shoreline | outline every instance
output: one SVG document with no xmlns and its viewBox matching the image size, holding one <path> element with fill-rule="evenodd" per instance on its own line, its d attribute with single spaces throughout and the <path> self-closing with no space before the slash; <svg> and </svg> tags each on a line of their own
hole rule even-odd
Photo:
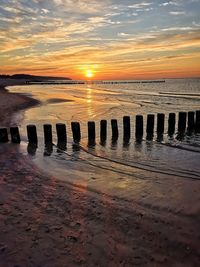
<svg viewBox="0 0 200 267">
<path fill-rule="evenodd" d="M 2 82 L 0 79 L 0 119 L 1 117 L 0 123 L 0 127 L 9 127 L 13 125 L 11 124 L 17 124 L 14 122 L 12 122 L 12 118 L 15 113 L 32 107 L 40 104 L 41 103 L 37 100 L 28 96 L 16 93 L 10 93 L 6 87 L 11 86 L 21 85 L 25 85 L 25 83 L 23 82 L 18 82 L 14 81 L 10 82 Z"/>
<path fill-rule="evenodd" d="M 179 196 L 184 202 L 180 205 L 176 204 L 175 208 L 167 208 L 159 204 L 159 196 L 162 192 L 161 188 L 166 185 L 160 181 L 150 190 L 144 187 L 144 193 L 151 195 L 154 202 L 144 202 L 141 195 L 132 201 L 123 201 L 111 196 L 90 191 L 87 184 L 80 188 L 61 181 L 35 166 L 28 155 L 22 155 L 18 145 L 9 144 L 0 144 L 0 266 L 9 267 L 17 266 L 24 267 L 30 266 L 55 267 L 78 267 L 76 266 L 91 267 L 97 266 L 102 267 L 110 266 L 117 267 L 147 266 L 198 266 L 200 259 L 199 243 L 200 235 L 196 232 L 199 226 L 199 205 L 200 201 L 199 190 L 199 181 L 177 180 L 183 185 L 182 190 L 178 188 L 173 192 L 175 200 L 180 193 L 184 196 Z M 4 114 L 4 121 L 9 127 L 13 113 L 31 107 L 35 100 L 25 96 L 14 93 L 9 93 L 3 85 L 0 91 L 0 101 L 7 103 L 4 99 L 10 99 L 12 103 L 10 107 L 4 106 L 7 112 L 1 107 L 1 118 Z M 197 204 L 187 203 L 184 194 L 192 197 L 194 193 L 198 195 Z M 168 202 L 172 189 L 169 185 L 166 189 L 165 198 Z"/>
</svg>

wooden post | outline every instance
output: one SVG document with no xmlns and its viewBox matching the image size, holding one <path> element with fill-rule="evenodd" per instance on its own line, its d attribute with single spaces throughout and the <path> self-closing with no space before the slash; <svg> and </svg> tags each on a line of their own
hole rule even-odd
<svg viewBox="0 0 200 267">
<path fill-rule="evenodd" d="M 131 139 L 130 138 L 131 132 L 130 121 L 130 117 L 128 116 L 124 116 L 123 119 L 123 138 L 127 140 Z"/>
<path fill-rule="evenodd" d="M 136 115 L 136 128 L 135 135 L 137 140 L 138 138 L 141 139 L 143 135 L 143 116 L 141 115 Z"/>
<path fill-rule="evenodd" d="M 199 110 L 197 111 L 196 112 L 195 124 L 195 128 L 196 132 L 198 132 L 199 134 L 200 130 L 200 110 Z"/>
<path fill-rule="evenodd" d="M 8 137 L 8 133 L 7 128 L 0 128 L 0 142 L 3 143 L 8 142 L 9 141 Z"/>
<path fill-rule="evenodd" d="M 71 126 L 73 137 L 74 142 L 75 142 L 79 143 L 81 138 L 81 136 L 80 123 L 78 122 L 71 122 Z"/>
<path fill-rule="evenodd" d="M 194 130 L 195 124 L 195 112 L 191 111 L 189 111 L 188 114 L 188 125 L 187 130 L 188 132 L 192 132 Z"/>
<path fill-rule="evenodd" d="M 157 135 L 162 135 L 164 132 L 164 128 L 165 114 L 161 113 L 158 113 L 157 116 Z"/>
<path fill-rule="evenodd" d="M 66 144 L 67 140 L 66 125 L 62 123 L 58 123 L 56 124 L 57 140 L 58 144 L 62 144 L 60 143 Z"/>
<path fill-rule="evenodd" d="M 50 124 L 45 124 L 43 125 L 44 133 L 44 140 L 45 144 L 52 144 L 53 140 L 52 135 L 52 125 Z"/>
<path fill-rule="evenodd" d="M 178 127 L 178 132 L 184 132 L 186 128 L 186 123 L 187 113 L 185 112 L 179 112 L 179 116 Z"/>
<path fill-rule="evenodd" d="M 118 123 L 116 119 L 112 119 L 111 121 L 112 135 L 112 139 L 116 139 L 114 140 L 118 139 L 119 134 L 118 127 Z"/>
<path fill-rule="evenodd" d="M 101 142 L 105 142 L 105 141 L 107 137 L 107 121 L 105 120 L 101 120 L 100 123 L 100 138 Z"/>
<path fill-rule="evenodd" d="M 147 126 L 146 130 L 147 134 L 152 135 L 153 135 L 154 131 L 154 118 L 155 118 L 154 114 L 148 114 L 147 117 Z"/>
<path fill-rule="evenodd" d="M 176 118 L 176 114 L 174 113 L 169 113 L 168 124 L 168 135 L 173 135 L 175 131 Z"/>
<path fill-rule="evenodd" d="M 88 139 L 89 143 L 94 143 L 96 138 L 95 123 L 94 121 L 89 121 L 88 124 Z"/>
<path fill-rule="evenodd" d="M 11 127 L 10 129 L 11 139 L 12 143 L 18 143 L 18 145 L 21 141 L 19 132 L 19 128 L 17 127 Z"/>
<path fill-rule="evenodd" d="M 33 143 L 36 144 L 38 143 L 37 130 L 35 125 L 27 125 L 27 131 L 28 139 L 29 143 Z"/>
</svg>

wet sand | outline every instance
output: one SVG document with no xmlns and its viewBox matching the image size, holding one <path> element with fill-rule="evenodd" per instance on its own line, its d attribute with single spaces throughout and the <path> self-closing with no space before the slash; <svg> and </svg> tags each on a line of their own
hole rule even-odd
<svg viewBox="0 0 200 267">
<path fill-rule="evenodd" d="M 200 221 L 200 200 L 195 207 L 187 206 L 188 213 L 182 211 L 177 207 L 176 211 L 161 207 L 155 200 L 159 199 L 156 189 L 154 195 L 155 203 L 142 204 L 141 197 L 132 201 L 128 201 L 89 190 L 86 184 L 81 187 L 70 185 L 57 179 L 36 168 L 27 155 L 23 156 L 19 151 L 19 146 L 10 144 L 0 144 L 0 267 L 23 267 L 32 266 L 50 267 L 99 266 L 103 267 L 110 266 L 116 267 L 128 266 L 199 266 L 200 260 L 200 235 L 198 230 Z M 191 192 L 199 195 L 199 181 L 194 181 Z M 8 115 L 12 115 L 12 108 L 8 108 Z M 183 208 L 186 205 L 183 191 Z M 189 192 L 185 183 L 185 193 Z M 8 93 L 2 93 L 1 100 L 5 95 Z M 11 120 L 7 118 L 7 126 Z M 13 110 L 19 110 L 16 106 Z M 184 180 L 179 182 L 183 184 Z"/>
<path fill-rule="evenodd" d="M 22 85 L 26 83 L 23 81 L 19 81 L 10 79 L 4 80 L 0 79 L 0 126 L 3 127 L 9 127 L 12 123 L 12 115 L 16 112 L 36 105 L 40 103 L 36 100 L 26 96 L 14 93 L 11 93 L 6 90 L 6 86 L 17 85 Z"/>
</svg>

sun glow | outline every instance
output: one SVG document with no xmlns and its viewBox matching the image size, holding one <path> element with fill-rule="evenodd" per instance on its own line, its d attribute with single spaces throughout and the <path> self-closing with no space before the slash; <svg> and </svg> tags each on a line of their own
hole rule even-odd
<svg viewBox="0 0 200 267">
<path fill-rule="evenodd" d="M 90 78 L 91 78 L 95 75 L 94 74 L 93 70 L 89 69 L 85 71 L 85 77 Z"/>
</svg>

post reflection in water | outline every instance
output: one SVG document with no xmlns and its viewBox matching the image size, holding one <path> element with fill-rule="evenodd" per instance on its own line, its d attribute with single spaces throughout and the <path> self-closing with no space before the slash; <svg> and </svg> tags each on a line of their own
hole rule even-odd
<svg viewBox="0 0 200 267">
<path fill-rule="evenodd" d="M 53 152 L 53 144 L 51 143 L 47 143 L 44 148 L 44 152 L 43 155 L 46 156 L 51 156 L 51 155 Z"/>
<path fill-rule="evenodd" d="M 152 141 L 154 137 L 154 135 L 150 133 L 147 133 L 146 138 L 147 141 Z"/>
<path fill-rule="evenodd" d="M 106 140 L 104 139 L 100 139 L 100 140 L 99 144 L 104 147 L 106 146 Z"/>
<path fill-rule="evenodd" d="M 154 144 L 153 139 L 151 140 L 146 140 L 146 146 L 147 152 L 151 152 L 153 150 L 153 146 Z"/>
<path fill-rule="evenodd" d="M 27 150 L 28 154 L 34 156 L 36 153 L 37 148 L 37 144 L 33 143 L 28 143 Z"/>
<path fill-rule="evenodd" d="M 176 136 L 176 139 L 179 141 L 183 141 L 185 137 L 185 133 L 183 132 L 178 132 Z"/>
<path fill-rule="evenodd" d="M 116 138 L 112 138 L 111 141 L 111 150 L 116 150 L 118 145 L 118 139 Z"/>
<path fill-rule="evenodd" d="M 163 134 L 157 134 L 157 138 L 156 141 L 160 143 L 163 141 Z"/>
<path fill-rule="evenodd" d="M 96 144 L 96 143 L 95 139 L 91 139 L 93 140 L 88 140 L 88 145 L 87 143 L 88 148 L 94 148 Z"/>
<path fill-rule="evenodd" d="M 139 140 L 141 141 L 137 141 L 137 139 L 134 143 L 134 148 L 136 152 L 141 152 L 143 148 L 143 146 L 142 139 Z"/>
<path fill-rule="evenodd" d="M 74 160 L 78 160 L 80 155 L 80 146 L 76 144 L 72 144 L 72 153 L 71 158 Z"/>
<path fill-rule="evenodd" d="M 127 151 L 126 150 L 128 151 L 130 146 L 130 138 L 123 138 L 123 150 Z"/>
</svg>

